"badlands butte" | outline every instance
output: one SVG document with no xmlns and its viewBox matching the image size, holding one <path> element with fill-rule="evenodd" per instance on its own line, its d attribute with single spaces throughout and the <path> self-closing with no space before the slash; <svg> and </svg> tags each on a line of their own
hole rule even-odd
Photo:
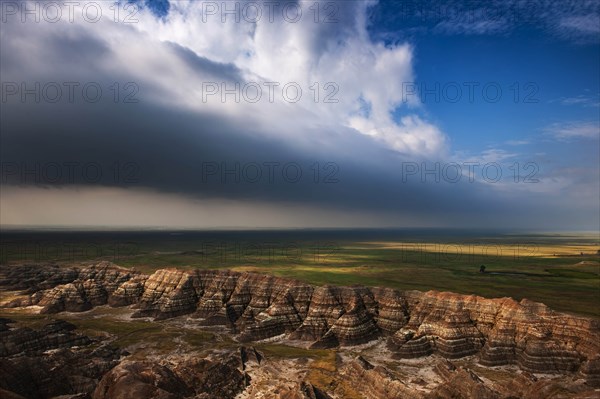
<svg viewBox="0 0 600 399">
<path fill-rule="evenodd" d="M 502 298 L 493 299 L 443 292 L 398 291 L 392 288 L 319 286 L 261 274 L 220 270 L 192 270 L 163 269 L 148 275 L 105 262 L 78 267 L 31 264 L 0 267 L 1 308 L 0 331 L 0 398 L 11 398 L 241 398 L 600 398 L 600 321 L 557 312 L 540 303 Z"/>
</svg>

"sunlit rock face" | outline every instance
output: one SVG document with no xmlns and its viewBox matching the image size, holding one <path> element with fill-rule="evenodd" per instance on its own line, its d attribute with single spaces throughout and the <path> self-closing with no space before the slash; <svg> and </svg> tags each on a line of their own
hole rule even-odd
<svg viewBox="0 0 600 399">
<path fill-rule="evenodd" d="M 480 364 L 486 366 L 517 365 L 521 370 L 538 373 L 579 373 L 589 384 L 598 385 L 600 378 L 600 326 L 598 321 L 554 312 L 544 305 L 526 300 L 519 302 L 509 298 L 492 299 L 449 293 L 408 291 L 404 292 L 386 288 L 315 286 L 288 279 L 249 273 L 240 273 L 224 270 L 205 270 L 185 271 L 165 268 L 147 276 L 107 263 L 102 263 L 83 269 L 66 269 L 21 266 L 2 276 L 2 285 L 20 287 L 14 273 L 21 273 L 38 288 L 11 302 L 8 306 L 40 305 L 42 313 L 54 313 L 64 311 L 83 311 L 102 304 L 114 306 L 133 305 L 136 310 L 134 317 L 150 317 L 164 319 L 187 314 L 197 319 L 200 325 L 224 325 L 242 342 L 253 341 L 282 336 L 289 339 L 306 341 L 311 348 L 327 348 L 362 344 L 381 338 L 385 339 L 395 358 L 418 358 L 436 354 L 448 359 L 476 356 Z"/>
<path fill-rule="evenodd" d="M 157 319 L 163 319 L 189 313 L 195 309 L 198 299 L 193 284 L 193 279 L 189 274 L 174 270 L 159 270 L 148 278 L 145 282 L 140 296 L 136 306 L 139 310 L 132 317 L 153 317 Z"/>
</svg>

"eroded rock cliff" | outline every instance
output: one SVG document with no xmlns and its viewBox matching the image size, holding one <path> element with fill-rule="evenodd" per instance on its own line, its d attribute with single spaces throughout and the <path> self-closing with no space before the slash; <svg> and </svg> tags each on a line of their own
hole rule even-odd
<svg viewBox="0 0 600 399">
<path fill-rule="evenodd" d="M 34 270 L 28 266 L 12 267 L 4 271 L 0 284 L 15 289 L 24 288 L 13 276 L 23 273 L 37 290 L 26 289 L 23 296 L 12 301 L 7 306 L 39 305 L 42 313 L 86 310 L 98 305 L 124 306 L 133 305 L 136 311 L 133 317 L 148 317 L 164 319 L 186 314 L 198 319 L 200 325 L 224 325 L 242 342 L 277 337 L 307 341 L 311 348 L 327 348 L 363 344 L 383 337 L 396 358 L 416 358 L 436 354 L 448 359 L 476 356 L 480 364 L 486 366 L 517 365 L 521 370 L 538 373 L 576 373 L 594 387 L 600 383 L 600 323 L 596 320 L 554 312 L 542 304 L 524 300 L 518 302 L 510 298 L 493 299 L 442 292 L 399 291 L 387 288 L 315 286 L 292 280 L 250 273 L 240 273 L 224 270 L 203 270 L 185 271 L 165 268 L 147 276 L 105 262 L 87 268 L 63 270 L 51 267 L 38 267 Z"/>
</svg>

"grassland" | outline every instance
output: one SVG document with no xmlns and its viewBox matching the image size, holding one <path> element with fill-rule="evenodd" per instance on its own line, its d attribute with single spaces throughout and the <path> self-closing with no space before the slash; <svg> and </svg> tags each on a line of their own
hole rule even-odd
<svg viewBox="0 0 600 399">
<path fill-rule="evenodd" d="M 188 232 L 166 233 L 153 234 L 122 233 L 118 234 L 40 235 L 3 235 L 3 262 L 49 261 L 66 264 L 103 259 L 148 273 L 161 268 L 203 269 L 214 268 L 261 272 L 296 279 L 315 284 L 387 286 L 403 290 L 437 290 L 496 297 L 526 298 L 544 303 L 556 310 L 600 318 L 600 247 L 598 234 L 508 235 L 447 235 L 367 234 L 355 237 L 333 233 L 324 234 L 277 232 L 214 234 L 196 234 Z M 478 272 L 481 265 L 486 265 L 486 273 Z"/>
</svg>

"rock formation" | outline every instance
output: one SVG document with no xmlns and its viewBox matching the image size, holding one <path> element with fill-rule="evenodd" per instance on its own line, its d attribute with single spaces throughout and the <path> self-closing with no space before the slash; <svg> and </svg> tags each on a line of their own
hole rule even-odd
<svg viewBox="0 0 600 399">
<path fill-rule="evenodd" d="M 8 328 L 12 320 L 4 319 L 0 321 L 4 331 L 0 331 L 0 357 L 7 357 L 21 353 L 28 354 L 37 354 L 50 349 L 69 348 L 73 346 L 79 346 L 88 345 L 92 342 L 88 337 L 74 333 L 75 326 L 70 323 L 59 320 L 50 322 L 37 331 L 29 328 Z"/>
<path fill-rule="evenodd" d="M 74 325 L 63 321 L 53 321 L 36 330 L 15 326 L 11 320 L 4 319 L 3 323 L 7 328 L 0 333 L 0 397 L 5 398 L 44 398 L 62 395 L 84 395 L 92 392 L 101 376 L 117 364 L 122 354 L 120 350 L 104 346 L 93 346 L 94 341 L 86 336 L 76 333 Z"/>
<path fill-rule="evenodd" d="M 476 296 L 439 292 L 398 291 L 386 288 L 315 286 L 292 280 L 250 273 L 240 273 L 224 270 L 203 270 L 185 271 L 165 268 L 147 276 L 105 262 L 82 269 L 63 269 L 50 266 L 38 267 L 24 266 L 4 268 L 1 273 L 0 284 L 13 290 L 24 289 L 23 295 L 5 306 L 39 305 L 42 313 L 55 313 L 63 311 L 83 311 L 99 305 L 122 306 L 132 305 L 137 310 L 133 316 L 166 319 L 186 314 L 197 319 L 198 325 L 225 326 L 241 343 L 276 337 L 306 341 L 310 348 L 331 348 L 361 344 L 382 338 L 397 359 L 419 358 L 433 354 L 449 359 L 459 359 L 474 355 L 482 366 L 516 365 L 525 372 L 573 374 L 583 379 L 591 386 L 600 387 L 600 323 L 596 320 L 553 312 L 544 305 L 526 300 L 518 302 L 510 298 L 488 299 Z M 174 386 L 191 387 L 186 383 L 181 386 L 177 372 L 144 364 L 124 364 L 111 375 L 111 386 L 122 381 L 133 381 L 130 388 L 144 390 L 151 388 L 140 385 L 140 375 L 152 374 L 152 389 L 165 385 L 165 393 L 156 391 L 156 396 L 178 393 Z M 480 386 L 475 376 L 462 371 L 449 370 L 445 373 L 449 385 L 463 381 L 472 392 L 468 394 L 484 398 L 491 395 Z M 372 369 L 359 362 L 347 369 L 348 373 L 368 381 L 386 372 L 376 367 Z M 404 393 L 405 385 L 390 380 L 387 384 L 374 384 L 373 389 Z M 18 274 L 25 275 L 33 288 L 27 287 L 16 278 Z M 319 396 L 318 392 L 305 387 L 308 396 Z M 438 397 L 448 397 L 441 390 Z"/>
<path fill-rule="evenodd" d="M 104 375 L 91 397 L 94 399 L 120 399 L 143 398 L 174 399 L 189 397 L 201 399 L 232 399 L 246 387 L 246 378 L 236 367 L 238 359 L 232 358 L 219 361 L 213 361 L 205 359 L 187 360 L 179 362 L 174 365 L 166 365 L 145 361 L 124 361 Z"/>
</svg>

